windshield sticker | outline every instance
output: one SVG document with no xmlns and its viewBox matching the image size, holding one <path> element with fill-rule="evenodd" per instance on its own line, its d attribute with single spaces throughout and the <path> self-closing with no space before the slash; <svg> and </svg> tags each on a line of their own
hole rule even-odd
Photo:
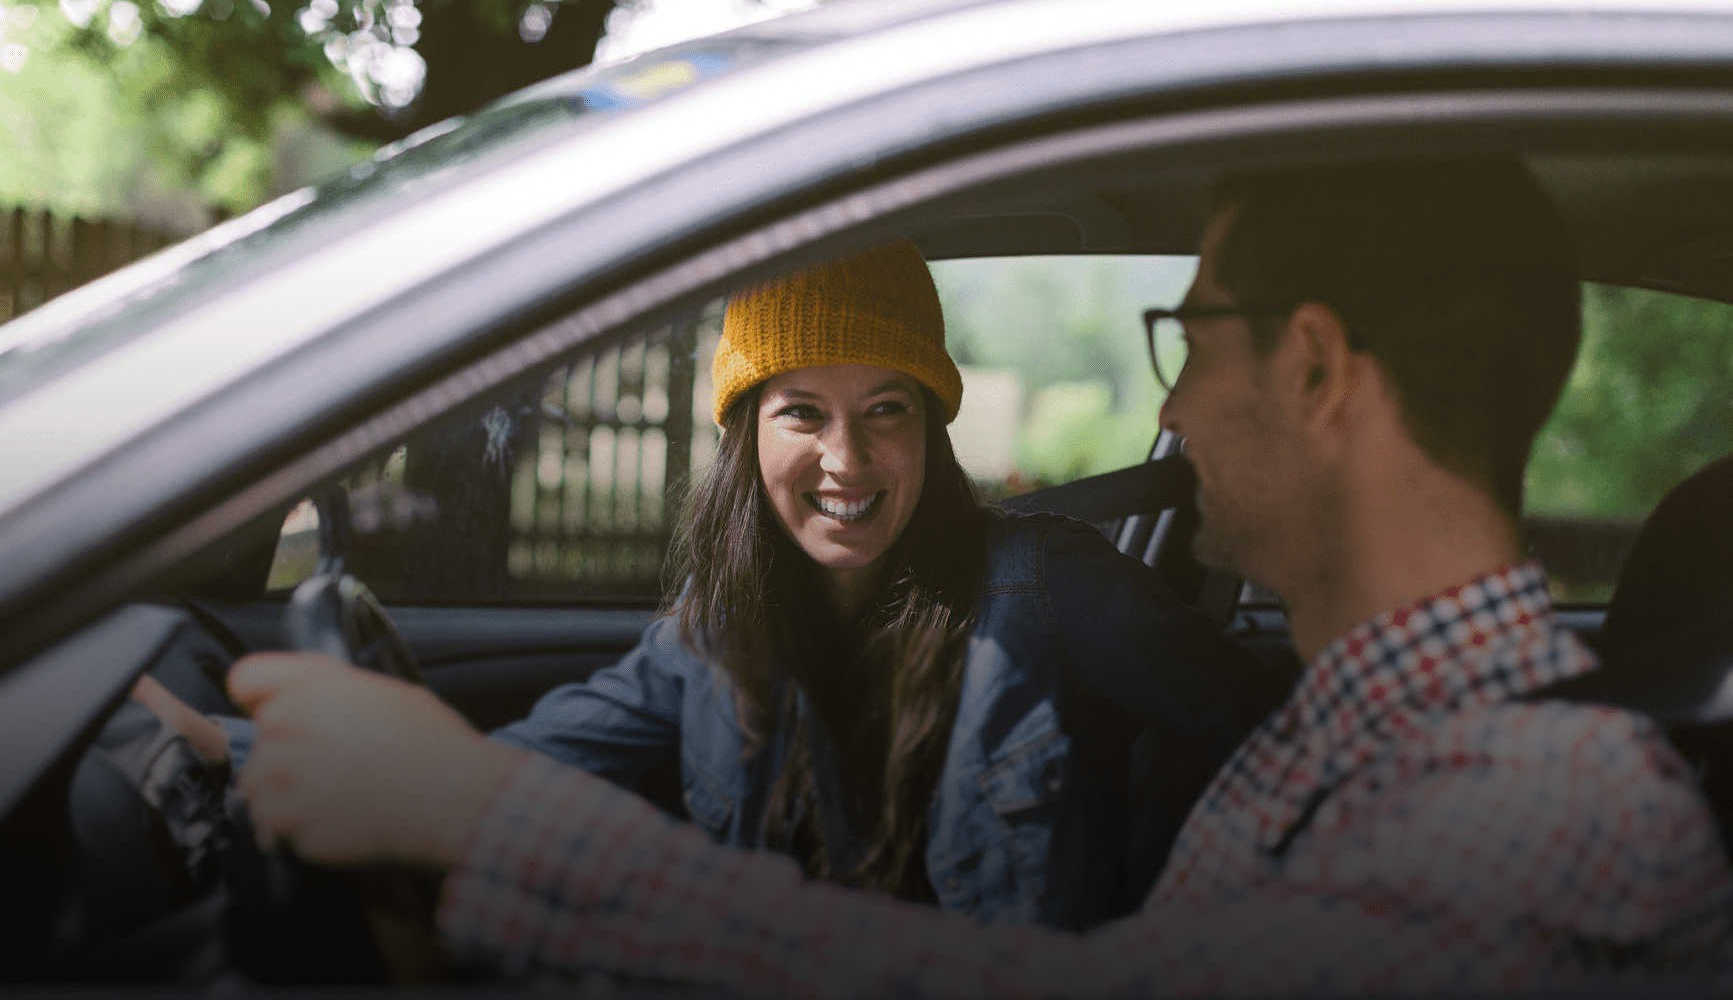
<svg viewBox="0 0 1733 1000">
<path fill-rule="evenodd" d="M 687 88 L 700 81 L 719 74 L 734 61 L 720 52 L 690 54 L 646 64 L 622 67 L 618 75 L 612 74 L 580 93 L 587 108 L 594 110 L 621 110 L 642 105 Z"/>
</svg>

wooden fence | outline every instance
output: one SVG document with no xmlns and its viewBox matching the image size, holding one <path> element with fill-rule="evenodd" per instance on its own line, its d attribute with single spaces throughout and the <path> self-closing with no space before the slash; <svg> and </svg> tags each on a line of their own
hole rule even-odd
<svg viewBox="0 0 1733 1000">
<path fill-rule="evenodd" d="M 80 218 L 37 208 L 0 208 L 0 322 L 5 322 L 70 289 L 94 279 L 184 236 L 120 220 Z"/>
</svg>

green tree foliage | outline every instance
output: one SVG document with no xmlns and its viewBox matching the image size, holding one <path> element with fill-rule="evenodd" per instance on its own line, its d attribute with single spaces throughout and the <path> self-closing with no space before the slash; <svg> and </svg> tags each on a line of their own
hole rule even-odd
<svg viewBox="0 0 1733 1000">
<path fill-rule="evenodd" d="M 51 8 L 13 7 L 0 14 L 0 44 L 16 46 L 11 66 L 0 66 L 0 142 L 9 153 L 0 160 L 0 203 L 43 206 L 71 214 L 140 217 L 171 229 L 192 230 L 211 222 L 209 208 L 234 213 L 251 207 L 275 191 L 274 176 L 285 143 L 306 130 L 311 114 L 288 99 L 275 101 L 252 115 L 238 114 L 228 91 L 200 87 L 167 40 L 143 32 L 98 44 Z M 353 161 L 370 147 L 327 140 L 315 165 L 334 168 Z"/>
<path fill-rule="evenodd" d="M 1190 258 L 1111 257 L 989 259 L 940 262 L 933 267 L 946 316 L 948 345 L 961 365 L 1016 371 L 1024 389 L 1022 412 L 1017 415 L 1016 452 L 1020 477 L 1037 482 L 1060 482 L 1121 467 L 1142 459 L 1155 439 L 1161 391 L 1151 372 L 1139 316 L 1146 306 L 1178 303 L 1196 263 Z"/>
<path fill-rule="evenodd" d="M 1733 452 L 1733 326 L 1733 306 L 1654 291 L 1591 284 L 1584 287 L 1584 340 L 1581 354 L 1556 412 L 1537 442 L 1529 469 L 1527 504 L 1530 514 L 1632 521 L 1641 519 L 1668 490 L 1711 460 Z"/>
<path fill-rule="evenodd" d="M 273 168 L 282 159 L 284 136 L 313 121 L 355 141 L 310 154 L 336 163 L 452 115 L 464 114 L 524 85 L 589 63 L 615 0 L 35 0 L 0 2 L 0 136 L 9 154 L 0 160 L 0 197 L 86 213 L 123 210 L 156 193 L 186 191 L 229 212 L 248 208 L 273 192 Z"/>
<path fill-rule="evenodd" d="M 257 132 L 267 128 L 282 102 L 306 102 L 346 132 L 377 141 L 397 139 L 429 123 L 469 111 L 522 86 L 589 62 L 615 0 L 257 0 L 62 0 L 53 4 L 32 0 L 45 14 L 57 9 L 76 25 L 74 41 L 83 50 L 105 60 L 119 57 L 141 39 L 152 39 L 173 61 L 172 72 L 130 81 L 154 100 L 196 92 L 214 93 L 237 130 Z"/>
<path fill-rule="evenodd" d="M 1019 470 L 1036 482 L 1058 483 L 1126 466 L 1144 459 L 1156 436 L 1158 403 L 1153 391 L 1128 399 L 1123 407 L 1115 409 L 1107 380 L 1060 381 L 1032 393 L 1022 426 L 1017 451 Z"/>
</svg>

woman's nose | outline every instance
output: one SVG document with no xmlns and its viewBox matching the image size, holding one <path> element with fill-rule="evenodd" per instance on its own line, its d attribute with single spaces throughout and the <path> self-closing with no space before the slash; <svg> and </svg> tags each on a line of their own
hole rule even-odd
<svg viewBox="0 0 1733 1000">
<path fill-rule="evenodd" d="M 866 444 L 864 429 L 859 422 L 851 420 L 837 420 L 828 428 L 822 438 L 823 452 L 821 467 L 826 472 L 835 474 L 850 472 L 870 463 L 870 452 Z"/>
</svg>

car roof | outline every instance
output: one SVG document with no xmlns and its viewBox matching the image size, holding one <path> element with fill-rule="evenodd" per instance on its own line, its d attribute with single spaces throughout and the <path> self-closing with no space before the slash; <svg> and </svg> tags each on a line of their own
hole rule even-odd
<svg viewBox="0 0 1733 1000">
<path fill-rule="evenodd" d="M 706 139 L 677 123 L 632 130 L 630 115 L 725 77 L 778 62 L 810 61 L 797 97 L 777 93 L 778 110 L 766 124 L 832 107 L 904 80 L 957 72 L 983 62 L 1142 35 L 1180 34 L 1225 28 L 1374 18 L 1409 37 L 1389 39 L 1391 50 L 1367 54 L 1368 63 L 1401 58 L 1396 49 L 1441 26 L 1435 19 L 1449 15 L 1576 13 L 1708 15 L 1733 11 L 1733 0 L 1620 0 L 1612 3 L 1557 0 L 1185 0 L 1157 4 L 1109 0 L 833 0 L 825 5 L 639 55 L 623 62 L 586 67 L 527 88 L 466 119 L 443 122 L 381 150 L 373 160 L 329 183 L 291 193 L 248 214 L 57 299 L 0 328 L 0 404 L 30 382 L 8 377 L 8 354 L 52 354 L 44 349 L 124 313 L 132 331 L 149 324 L 153 300 L 178 312 L 193 298 L 218 296 L 196 278 L 214 255 L 233 265 L 248 261 L 247 246 L 294 230 L 309 218 L 333 215 L 368 221 L 367 193 L 399 198 L 397 188 L 419 186 L 431 197 L 441 185 L 462 183 L 494 166 L 487 156 L 472 157 L 478 162 L 434 170 L 423 164 L 453 158 L 450 147 L 489 147 L 508 153 L 517 135 L 574 123 L 617 134 L 594 141 L 651 155 L 586 158 L 593 164 L 623 160 L 629 177 L 671 161 L 663 154 L 683 148 L 688 156 L 703 155 Z M 540 187 L 543 206 L 607 194 L 608 180 L 570 170 L 563 184 Z M 880 55 L 850 67 L 845 52 L 814 58 L 812 50 L 870 39 L 879 34 L 898 52 L 893 67 Z M 1540 62 L 1553 58 L 1543 40 L 1515 38 L 1507 48 Z M 934 244 L 936 255 L 974 255 L 985 250 L 949 238 Z M 334 234 L 321 229 L 302 242 L 304 253 L 318 252 Z M 1642 54 L 1637 43 L 1627 52 L 1611 46 L 1602 53 L 1614 62 Z M 286 254 L 262 254 L 255 271 L 270 271 Z M 244 268 L 212 268 L 222 280 L 247 277 Z M 418 240 L 421 247 L 436 248 L 440 240 Z M 740 121 L 742 136 L 758 123 Z"/>
</svg>

